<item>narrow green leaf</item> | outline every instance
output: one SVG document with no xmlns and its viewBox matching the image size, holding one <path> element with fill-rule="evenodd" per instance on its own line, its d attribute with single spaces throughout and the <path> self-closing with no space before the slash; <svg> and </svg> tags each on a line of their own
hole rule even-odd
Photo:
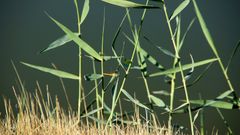
<svg viewBox="0 0 240 135">
<path fill-rule="evenodd" d="M 159 7 L 150 5 L 146 5 L 132 2 L 127 0 L 101 0 L 104 2 L 117 6 L 127 8 L 161 8 Z"/>
<path fill-rule="evenodd" d="M 144 39 L 150 43 L 152 45 L 153 45 L 159 49 L 160 51 L 169 56 L 175 58 L 176 56 L 171 52 L 166 49 L 163 48 L 163 47 L 155 45 L 148 37 L 144 36 Z M 140 51 L 141 51 L 141 50 L 140 49 Z"/>
<path fill-rule="evenodd" d="M 194 1 L 196 0 L 192 0 L 195 10 L 196 14 L 200 24 L 202 30 L 206 39 L 212 50 L 217 57 L 219 57 L 218 53 L 214 44 L 213 40 L 209 31 L 203 18 L 198 7 L 196 2 Z"/>
<path fill-rule="evenodd" d="M 216 99 L 220 100 L 221 99 L 222 99 L 226 97 L 232 93 L 234 92 L 232 90 L 228 90 L 219 95 Z"/>
<path fill-rule="evenodd" d="M 53 42 L 46 48 L 39 52 L 42 53 L 43 53 L 55 48 L 62 46 L 71 41 L 73 41 L 66 35 L 63 36 L 59 38 Z M 78 35 L 78 33 L 73 33 L 76 35 Z"/>
<path fill-rule="evenodd" d="M 160 99 L 159 98 L 152 95 L 150 95 L 151 100 L 159 107 L 165 107 L 166 106 L 164 102 Z"/>
<path fill-rule="evenodd" d="M 77 80 L 80 78 L 76 75 L 62 71 L 54 69 L 44 67 L 40 66 L 38 66 L 22 62 L 20 62 L 24 65 L 30 67 L 34 69 L 40 70 L 40 71 L 44 72 L 49 73 L 56 76 L 61 78 L 65 78 Z"/>
<path fill-rule="evenodd" d="M 228 109 L 234 109 L 234 104 L 222 101 L 210 100 L 190 100 L 191 105 L 192 104 L 195 104 L 203 106 L 209 106 L 217 108 Z"/>
<path fill-rule="evenodd" d="M 72 40 L 81 48 L 90 55 L 97 59 L 97 60 L 102 61 L 102 57 L 89 45 L 84 41 L 81 39 L 70 30 L 66 27 L 50 16 L 48 15 L 49 18 L 53 21 L 66 33 L 68 37 Z"/>
<path fill-rule="evenodd" d="M 161 91 L 153 91 L 152 93 L 154 94 L 166 96 L 170 96 L 170 93 L 168 91 L 164 90 L 159 90 Z"/>
<path fill-rule="evenodd" d="M 101 74 L 86 74 L 88 75 L 84 75 L 84 79 L 87 81 L 91 81 L 99 79 L 103 77 Z"/>
<path fill-rule="evenodd" d="M 190 68 L 195 67 L 201 66 L 206 64 L 211 63 L 218 60 L 217 58 L 211 58 L 213 59 L 209 59 L 197 62 L 193 64 L 191 63 L 192 64 L 187 64 L 182 66 L 182 70 L 192 69 Z M 170 69 L 160 72 L 154 73 L 149 75 L 149 77 L 154 77 L 164 75 L 166 75 L 179 72 L 181 71 L 179 67 L 174 68 Z"/>
<path fill-rule="evenodd" d="M 192 19 L 190 23 L 187 28 L 187 29 L 184 34 L 178 47 L 178 51 L 180 51 L 184 42 L 187 35 L 192 26 L 195 21 L 195 17 L 194 19 Z"/>
<path fill-rule="evenodd" d="M 134 99 L 126 90 L 122 89 L 123 94 L 131 101 L 135 104 L 139 106 L 148 110 L 150 110 L 150 109 L 141 103 L 137 100 Z"/>
<path fill-rule="evenodd" d="M 173 19 L 187 7 L 190 2 L 190 0 L 184 0 L 174 11 L 170 18 L 170 21 Z"/>
<path fill-rule="evenodd" d="M 89 0 L 85 0 L 82 12 L 81 16 L 81 20 L 80 24 L 82 24 L 87 16 L 89 12 Z"/>
</svg>

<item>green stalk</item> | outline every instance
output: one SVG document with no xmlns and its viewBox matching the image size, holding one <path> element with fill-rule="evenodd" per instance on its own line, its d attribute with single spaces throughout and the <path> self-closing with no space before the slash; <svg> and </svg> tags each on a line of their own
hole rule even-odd
<svg viewBox="0 0 240 135">
<path fill-rule="evenodd" d="M 107 121 L 105 129 L 106 129 L 109 123 L 112 119 L 115 108 L 122 92 L 122 90 L 124 86 L 128 75 L 130 71 L 130 69 L 132 65 L 133 60 L 137 49 L 137 45 L 140 43 L 138 43 L 139 41 L 137 36 L 137 39 L 134 41 L 136 42 L 132 53 L 130 61 L 131 61 L 129 64 L 125 73 L 125 77 L 123 79 L 122 83 L 120 87 L 120 89 L 118 93 L 115 101 L 113 101 L 113 103 L 110 115 Z M 128 15 L 129 17 L 129 13 L 127 13 Z M 128 10 L 127 12 L 129 12 Z"/>
<path fill-rule="evenodd" d="M 104 60 L 102 60 L 101 63 L 101 75 L 103 76 L 102 79 L 102 87 L 101 85 L 102 89 L 101 91 L 102 93 L 102 98 L 101 96 L 102 100 L 102 108 L 104 108 L 104 103 L 103 105 L 104 101 L 104 94 L 105 96 L 104 87 L 105 87 L 104 84 Z M 104 9 L 103 24 L 102 28 L 102 32 L 101 47 L 101 53 L 103 59 L 104 57 L 104 41 L 105 27 L 105 7 Z"/>
<path fill-rule="evenodd" d="M 182 79 L 182 81 L 184 88 L 185 95 L 187 104 L 188 104 L 188 110 L 190 122 L 191 130 L 191 134 L 194 135 L 194 128 L 192 116 L 191 111 L 191 105 L 190 105 L 188 93 L 186 85 L 186 81 L 184 77 L 184 73 L 183 73 L 181 61 L 179 61 L 178 64 L 181 71 L 180 71 Z M 165 1 L 163 7 L 165 16 L 167 21 L 168 28 L 170 33 L 171 39 L 175 52 L 176 57 L 175 59 L 176 61 L 176 58 L 179 58 L 179 55 L 176 43 L 174 39 L 174 37 L 171 26 L 167 11 L 167 10 L 166 6 Z M 171 87 L 171 92 L 174 93 L 175 85 L 172 84 Z M 171 128 L 169 129 L 170 133 L 172 132 Z M 175 78 L 175 76 L 172 80 L 173 83 Z M 171 104 L 173 104 L 173 100 L 171 100 Z M 173 107 L 172 105 L 171 107 Z M 169 126 L 171 126 L 170 124 Z M 171 117 L 172 119 L 172 116 Z"/>
<path fill-rule="evenodd" d="M 96 100 L 97 110 L 100 108 L 99 104 L 98 95 L 99 93 L 98 88 L 98 84 L 97 80 L 94 80 L 95 87 L 96 91 L 95 95 L 96 97 L 95 96 Z M 94 74 L 96 74 L 96 68 L 95 61 L 96 60 L 92 59 L 93 69 Z M 100 111 L 97 111 L 97 118 L 100 119 Z M 100 123 L 98 121 L 98 129 L 100 127 Z"/>
<path fill-rule="evenodd" d="M 78 84 L 79 86 L 78 91 L 79 89 L 78 102 L 78 113 L 77 111 L 78 121 L 80 122 L 81 106 L 81 102 L 82 98 L 81 100 L 82 96 L 81 98 L 82 94 L 81 96 L 82 90 L 81 92 L 82 88 L 82 76 L 81 78 L 82 74 L 82 52 L 80 46 L 79 48 L 79 74 L 78 72 L 79 76 L 79 80 Z M 77 15 L 77 19 L 78 33 L 79 37 L 81 34 L 81 19 L 79 11 L 78 4 L 77 0 L 74 0 L 76 11 Z"/>
<path fill-rule="evenodd" d="M 151 93 L 150 95 L 150 91 L 149 87 L 148 82 L 144 74 L 142 72 L 141 75 L 142 75 L 145 86 L 147 92 L 149 103 L 151 104 L 151 108 L 153 111 L 152 101 L 150 97 Z M 147 10 L 148 9 L 144 9 L 141 19 L 140 26 L 138 30 L 138 37 L 139 37 L 141 32 L 144 20 Z M 140 58 L 139 54 L 137 54 L 138 62 L 138 63 L 142 68 L 142 63 L 140 62 Z M 152 113 L 151 113 L 155 124 L 156 126 L 156 122 L 155 115 Z M 145 4 L 146 5 L 148 5 L 149 1 L 150 0 L 147 0 Z M 139 45 L 140 47 L 140 44 Z"/>
</svg>

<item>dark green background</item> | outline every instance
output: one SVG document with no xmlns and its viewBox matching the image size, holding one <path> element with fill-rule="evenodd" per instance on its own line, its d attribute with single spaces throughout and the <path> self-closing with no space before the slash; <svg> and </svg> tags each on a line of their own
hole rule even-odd
<svg viewBox="0 0 240 135">
<path fill-rule="evenodd" d="M 1 96 L 0 107 L 1 112 L 4 113 L 2 96 L 9 98 L 13 98 L 12 86 L 16 86 L 16 77 L 10 61 L 14 61 L 27 89 L 31 92 L 34 92 L 37 79 L 44 90 L 47 83 L 52 95 L 58 95 L 62 104 L 66 105 L 59 79 L 50 75 L 26 68 L 18 62 L 23 61 L 31 63 L 50 67 L 51 63 L 55 63 L 59 68 L 77 74 L 78 67 L 77 63 L 78 59 L 78 49 L 75 44 L 71 43 L 65 46 L 42 55 L 36 54 L 54 40 L 64 34 L 44 13 L 45 10 L 56 19 L 73 30 L 77 31 L 75 10 L 74 5 L 72 0 L 20 0 L 1 0 L 0 5 L 0 76 L 0 92 Z M 212 35 L 221 57 L 226 65 L 230 54 L 235 45 L 240 38 L 240 21 L 239 12 L 240 1 L 236 0 L 228 1 L 219 0 L 203 1 L 197 0 L 198 4 L 209 29 Z M 105 38 L 106 55 L 112 55 L 110 44 L 117 27 L 120 22 L 125 10 L 117 7 L 108 5 L 96 0 L 90 0 L 91 7 L 89 15 L 82 26 L 83 38 L 97 50 L 100 50 L 103 9 L 106 8 L 106 32 Z M 189 88 L 190 99 L 197 99 L 200 92 L 203 98 L 213 98 L 228 88 L 221 73 L 219 66 L 215 63 L 208 72 L 208 75 L 203 78 L 200 82 L 193 87 Z M 143 27 L 143 33 L 151 39 L 157 44 L 169 49 L 173 52 L 165 19 L 162 11 L 158 10 L 153 10 L 147 13 L 146 20 Z M 196 61 L 202 60 L 214 56 L 203 36 L 197 20 L 193 26 L 188 35 L 181 54 L 184 63 L 190 63 L 189 53 L 192 53 Z M 214 126 L 222 135 L 226 130 L 223 123 L 217 114 L 216 110 L 208 108 L 205 112 L 205 122 L 209 134 Z M 125 89 L 128 89 L 131 93 L 135 92 L 138 98 L 146 102 L 143 81 L 135 78 L 141 74 L 133 70 L 133 74 L 130 78 Z M 229 76 L 236 90 L 239 94 L 240 63 L 239 62 L 240 55 L 238 53 L 233 60 L 229 70 Z M 223 110 L 226 119 L 237 135 L 240 131 L 238 125 L 240 118 L 239 110 Z M 163 55 L 152 46 L 143 41 L 142 47 L 149 51 L 156 57 L 158 57 L 160 62 L 170 68 L 172 61 L 167 57 Z M 71 98 L 71 102 L 75 108 L 77 101 L 77 82 L 65 80 L 68 94 Z M 188 24 L 195 15 L 192 4 L 190 4 L 182 13 L 182 29 L 184 32 Z M 158 85 L 163 82 L 163 79 L 153 78 L 150 83 L 150 90 L 160 90 L 169 88 L 166 84 Z M 184 115 L 179 115 L 174 122 L 187 126 L 188 118 Z M 173 10 L 181 1 L 174 2 L 166 1 L 169 13 L 170 14 Z M 141 10 L 132 10 L 134 22 L 138 23 L 140 18 Z M 84 73 L 91 73 L 91 63 L 85 58 L 84 69 Z M 110 62 L 106 68 L 106 72 L 115 70 L 116 63 Z M 130 57 L 131 47 L 130 43 L 126 42 L 126 55 Z M 178 99 L 184 99 L 183 90 L 176 93 Z M 193 78 L 205 68 L 197 68 Z M 86 81 L 85 86 L 86 90 L 91 88 L 91 84 Z M 120 50 L 122 44 L 122 40 L 118 40 L 118 45 Z M 168 102 L 168 98 L 164 98 L 164 102 Z M 162 119 L 166 121 L 166 117 L 159 117 Z M 125 40 L 122 35 L 120 39 Z"/>
</svg>

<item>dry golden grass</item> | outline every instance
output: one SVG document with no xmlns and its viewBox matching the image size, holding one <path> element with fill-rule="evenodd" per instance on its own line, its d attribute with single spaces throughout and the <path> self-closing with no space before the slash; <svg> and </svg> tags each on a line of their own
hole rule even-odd
<svg viewBox="0 0 240 135">
<path fill-rule="evenodd" d="M 99 134 L 104 135 L 108 134 L 119 135 L 137 135 L 135 134 L 144 135 L 150 134 L 153 135 L 168 135 L 167 128 L 155 125 L 149 123 L 139 122 L 142 120 L 138 117 L 132 118 L 130 123 L 124 124 L 112 124 L 112 127 L 106 125 L 101 122 L 100 127 L 98 127 L 98 123 L 96 121 L 90 120 L 86 123 L 86 118 L 83 118 L 79 121 L 77 116 L 75 112 L 69 111 L 66 113 L 61 107 L 56 96 L 55 101 L 55 106 L 49 95 L 45 101 L 41 94 L 42 93 L 32 95 L 25 92 L 21 93 L 19 97 L 15 92 L 16 97 L 17 101 L 17 113 L 14 113 L 13 106 L 10 101 L 5 99 L 4 101 L 6 113 L 4 117 L 0 122 L 0 135 L 62 135 L 83 135 L 87 134 L 92 135 Z M 135 123 L 134 126 L 131 122 Z M 134 115 L 137 116 L 137 114 Z"/>
</svg>

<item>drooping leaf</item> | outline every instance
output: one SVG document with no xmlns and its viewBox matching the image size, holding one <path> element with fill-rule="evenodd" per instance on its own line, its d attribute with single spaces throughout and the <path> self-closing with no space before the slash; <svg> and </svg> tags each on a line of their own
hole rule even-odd
<svg viewBox="0 0 240 135">
<path fill-rule="evenodd" d="M 59 38 L 53 42 L 46 48 L 39 52 L 42 53 L 43 53 L 55 48 L 62 46 L 71 41 L 73 41 L 66 35 L 63 36 Z M 73 33 L 76 35 L 78 35 L 78 33 Z"/>
<path fill-rule="evenodd" d="M 185 0 L 175 9 L 170 18 L 170 21 L 173 19 L 187 7 L 190 2 L 190 0 Z"/>
<path fill-rule="evenodd" d="M 125 8 L 161 8 L 159 7 L 150 5 L 146 5 L 133 2 L 126 0 L 101 0 L 104 2 L 117 6 Z"/>
<path fill-rule="evenodd" d="M 185 80 L 186 80 L 190 79 L 194 71 L 194 65 L 189 72 L 184 76 Z M 193 64 L 194 64 L 194 60 L 191 54 L 190 55 L 192 63 Z"/>
<path fill-rule="evenodd" d="M 81 24 L 82 24 L 87 16 L 89 12 L 89 0 L 85 0 L 82 12 L 81 17 L 80 25 Z"/>
<path fill-rule="evenodd" d="M 84 75 L 84 79 L 87 81 L 91 81 L 99 79 L 103 77 L 101 74 L 86 74 L 88 75 Z"/>
<path fill-rule="evenodd" d="M 217 50 L 215 46 L 211 35 L 202 16 L 196 2 L 194 1 L 196 0 L 192 0 L 196 14 L 202 30 L 207 41 L 212 50 L 217 57 L 219 57 Z"/>
<path fill-rule="evenodd" d="M 20 62 L 24 65 L 30 67 L 34 69 L 36 69 L 43 72 L 49 73 L 53 75 L 61 78 L 65 78 L 77 80 L 80 78 L 76 75 L 69 73 L 59 70 L 48 68 L 40 66 L 38 66 L 22 62 Z"/>
<path fill-rule="evenodd" d="M 53 21 L 66 33 L 68 37 L 72 40 L 81 48 L 90 55 L 97 59 L 97 60 L 102 61 L 102 57 L 89 45 L 84 41 L 81 39 L 70 30 L 66 27 L 50 16 L 48 15 L 49 18 Z"/>
<path fill-rule="evenodd" d="M 166 106 L 164 102 L 160 99 L 159 98 L 152 95 L 150 95 L 150 97 L 153 102 L 153 104 L 154 102 L 156 106 L 157 105 L 159 107 L 165 107 Z"/>
<path fill-rule="evenodd" d="M 152 45 L 156 46 L 160 51 L 169 56 L 175 58 L 176 56 L 171 52 L 166 49 L 163 48 L 163 47 L 155 45 L 150 39 L 145 36 L 144 35 L 144 39 L 145 39 Z"/>
<path fill-rule="evenodd" d="M 211 63 L 218 60 L 217 58 L 211 58 L 213 59 L 208 59 L 194 63 L 195 64 L 187 64 L 182 66 L 182 70 L 192 69 L 190 68 L 195 67 L 201 66 L 206 64 Z M 154 77 L 164 75 L 166 75 L 179 72 L 181 71 L 179 67 L 174 68 L 170 69 L 160 72 L 154 73 L 149 75 L 149 77 Z"/>
<path fill-rule="evenodd" d="M 132 97 L 126 90 L 122 89 L 123 94 L 132 102 L 137 105 L 148 110 L 151 110 L 143 104 L 141 103 L 137 100 Z"/>
</svg>

